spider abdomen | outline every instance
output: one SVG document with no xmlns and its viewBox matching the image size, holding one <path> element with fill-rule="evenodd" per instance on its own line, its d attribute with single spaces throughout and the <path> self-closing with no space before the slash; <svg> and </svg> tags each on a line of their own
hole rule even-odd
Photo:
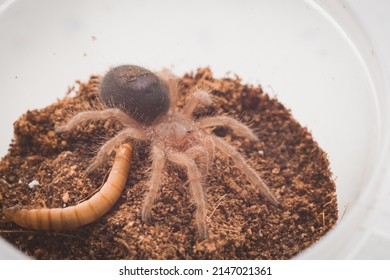
<svg viewBox="0 0 390 280">
<path fill-rule="evenodd" d="M 118 108 L 141 123 L 149 124 L 168 111 L 170 103 L 169 96 L 169 90 L 165 83 L 161 80 L 152 72 L 142 67 L 131 65 L 122 65 L 112 69 L 103 77 L 100 88 L 100 96 L 103 102 L 108 106 Z"/>
</svg>

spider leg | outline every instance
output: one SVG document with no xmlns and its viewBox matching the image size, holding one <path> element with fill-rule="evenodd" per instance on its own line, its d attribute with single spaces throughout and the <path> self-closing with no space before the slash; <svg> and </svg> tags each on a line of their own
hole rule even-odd
<svg viewBox="0 0 390 280">
<path fill-rule="evenodd" d="M 146 222 L 150 222 L 151 211 L 152 207 L 157 196 L 159 190 L 161 186 L 163 177 L 163 170 L 165 166 L 166 160 L 165 154 L 163 150 L 158 146 L 154 145 L 152 149 L 152 155 L 151 153 L 152 163 L 152 170 L 151 177 L 149 183 L 149 189 L 145 197 L 141 213 L 142 221 Z"/>
<path fill-rule="evenodd" d="M 197 209 L 195 215 L 195 219 L 198 231 L 200 235 L 201 239 L 207 238 L 207 229 L 205 221 L 206 217 L 206 204 L 203 191 L 202 184 L 202 177 L 196 164 L 194 160 L 189 156 L 185 154 L 177 152 L 170 152 L 166 154 L 170 161 L 179 166 L 186 168 L 189 183 L 192 193 Z"/>
<path fill-rule="evenodd" d="M 191 118 L 191 117 L 197 106 L 202 105 L 208 106 L 212 104 L 212 99 L 210 95 L 211 90 L 212 89 L 203 83 L 200 83 L 200 84 L 194 87 L 192 96 L 190 99 L 183 108 L 182 111 L 183 116 L 188 117 L 186 118 Z"/>
<path fill-rule="evenodd" d="M 204 128 L 216 126 L 226 126 L 233 130 L 237 135 L 243 137 L 248 138 L 254 141 L 258 140 L 258 138 L 249 127 L 240 122 L 233 118 L 226 116 L 219 116 L 215 117 L 205 117 L 199 120 L 198 125 L 198 127 L 203 129 Z"/>
<path fill-rule="evenodd" d="M 193 146 L 184 152 L 192 158 L 198 159 L 199 163 L 199 168 L 203 177 L 206 177 L 208 174 L 210 165 L 211 165 L 214 160 L 215 156 L 215 145 L 212 138 L 208 135 L 204 133 L 202 133 L 202 134 L 199 140 L 200 140 L 201 144 L 199 145 Z"/>
<path fill-rule="evenodd" d="M 139 124 L 127 114 L 116 108 L 111 108 L 113 109 L 108 109 L 100 111 L 87 111 L 81 112 L 72 117 L 65 125 L 56 128 L 56 132 L 60 133 L 63 132 L 69 131 L 73 129 L 79 125 L 85 124 L 86 122 L 102 120 L 103 119 L 115 118 L 122 122 L 126 126 L 130 125 L 135 127 L 139 127 Z"/>
<path fill-rule="evenodd" d="M 209 156 L 209 160 L 210 164 L 214 161 L 215 155 L 215 144 L 212 137 L 210 135 L 203 133 L 201 134 L 203 134 L 201 138 L 201 142 L 203 146 L 207 151 Z"/>
<path fill-rule="evenodd" d="M 238 153 L 236 149 L 221 139 L 217 137 L 213 137 L 216 146 L 221 152 L 227 156 L 232 158 L 236 165 L 239 170 L 243 171 L 255 191 L 259 191 L 263 197 L 264 197 L 275 206 L 278 206 L 279 204 L 277 200 L 268 187 L 254 169 L 249 166 L 246 162 L 243 156 L 239 153 Z M 258 188 L 254 188 L 255 185 Z"/>
<path fill-rule="evenodd" d="M 143 141 L 147 140 L 147 137 L 145 133 L 141 130 L 134 128 L 130 128 L 130 127 L 125 129 L 119 133 L 114 137 L 106 142 L 99 150 L 93 162 L 87 169 L 87 173 L 90 173 L 98 168 L 107 158 L 113 151 L 115 148 L 130 138 Z"/>
<path fill-rule="evenodd" d="M 192 158 L 198 159 L 199 163 L 199 168 L 203 178 L 204 177 L 207 176 L 209 167 L 210 165 L 210 159 L 211 159 L 208 151 L 203 146 L 197 145 L 192 147 L 185 151 L 185 154 L 191 157 Z"/>
</svg>

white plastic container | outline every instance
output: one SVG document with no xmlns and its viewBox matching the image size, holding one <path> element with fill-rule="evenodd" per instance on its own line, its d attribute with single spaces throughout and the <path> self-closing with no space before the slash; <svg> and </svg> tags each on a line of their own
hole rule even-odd
<svg viewBox="0 0 390 280">
<path fill-rule="evenodd" d="M 336 258 L 383 257 L 363 253 L 371 237 L 388 239 L 390 228 L 384 228 L 380 234 L 369 230 L 375 227 L 375 213 L 379 195 L 390 195 L 384 184 L 389 181 L 389 112 L 390 106 L 388 81 L 369 38 L 344 1 L 297 0 L 207 1 L 203 0 L 193 1 L 61 1 L 37 0 L 33 1 L 0 1 L 0 127 L 1 131 L 0 156 L 4 156 L 12 137 L 12 123 L 27 110 L 47 106 L 64 95 L 68 87 L 77 79 L 86 80 L 92 73 L 104 73 L 111 66 L 129 63 L 138 64 L 153 70 L 169 67 L 178 75 L 205 66 L 210 66 L 215 75 L 221 77 L 229 71 L 236 73 L 246 82 L 262 84 L 265 90 L 285 104 L 302 125 L 307 126 L 323 149 L 328 153 L 337 186 L 340 219 L 336 228 L 310 249 L 300 254 L 297 258 Z M 15 254 L 1 241 L 0 258 L 13 258 L 21 256 Z"/>
</svg>

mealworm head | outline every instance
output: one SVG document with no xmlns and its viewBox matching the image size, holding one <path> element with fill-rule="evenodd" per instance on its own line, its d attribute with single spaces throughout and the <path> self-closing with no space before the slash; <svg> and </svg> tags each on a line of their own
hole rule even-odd
<svg viewBox="0 0 390 280">
<path fill-rule="evenodd" d="M 9 219 L 12 216 L 18 211 L 21 209 L 23 209 L 18 205 L 13 206 L 8 208 L 4 208 L 3 210 L 3 214 L 4 212 L 5 217 Z"/>
<path fill-rule="evenodd" d="M 112 69 L 103 77 L 100 88 L 100 96 L 103 102 L 108 106 L 118 108 L 132 117 L 140 123 L 150 124 L 160 116 L 164 115 L 168 110 L 170 105 L 168 86 L 152 72 L 144 68 L 133 65 L 122 65 Z"/>
<path fill-rule="evenodd" d="M 15 205 L 15 206 L 3 209 L 3 213 L 6 218 L 13 221 L 18 224 L 24 226 L 28 226 L 28 222 L 26 218 L 25 220 L 26 214 L 26 213 L 22 208 L 20 205 Z"/>
</svg>

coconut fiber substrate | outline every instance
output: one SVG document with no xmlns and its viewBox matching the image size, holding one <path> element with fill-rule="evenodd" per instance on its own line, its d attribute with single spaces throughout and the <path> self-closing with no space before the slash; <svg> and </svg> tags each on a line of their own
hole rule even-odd
<svg viewBox="0 0 390 280">
<path fill-rule="evenodd" d="M 277 207 L 273 206 L 262 197 L 252 192 L 244 175 L 235 168 L 232 160 L 217 153 L 214 163 L 203 185 L 208 205 L 207 214 L 208 238 L 202 241 L 198 237 L 194 217 L 195 207 L 184 170 L 169 164 L 159 196 L 152 209 L 151 223 L 146 224 L 141 221 L 141 212 L 143 200 L 148 188 L 149 173 L 151 166 L 149 142 L 134 143 L 132 164 L 125 188 L 120 198 L 109 212 L 94 222 L 76 229 L 60 231 L 36 231 L 22 228 L 10 221 L 0 212 L 0 235 L 32 258 L 39 259 L 289 259 L 318 240 L 336 224 L 338 215 L 335 187 L 326 153 L 320 148 L 308 130 L 300 125 L 279 101 L 265 93 L 261 87 L 243 84 L 239 78 L 214 79 L 209 69 L 200 69 L 195 73 L 187 74 L 180 78 L 182 94 L 179 100 L 179 108 L 188 100 L 191 88 L 202 80 L 206 80 L 214 89 L 212 93 L 214 103 L 211 107 L 195 112 L 195 119 L 207 115 L 229 115 L 249 124 L 259 138 L 257 143 L 234 136 L 228 128 L 220 127 L 210 131 L 238 149 L 269 187 L 281 204 Z M 122 129 L 122 125 L 114 120 L 98 121 L 77 128 L 68 133 L 55 133 L 55 127 L 65 123 L 75 114 L 84 110 L 96 110 L 101 108 L 98 95 L 100 76 L 92 76 L 88 82 L 78 82 L 72 87 L 64 98 L 43 109 L 28 111 L 14 123 L 14 138 L 7 153 L 0 162 L 0 209 L 18 205 L 24 208 L 65 207 L 77 204 L 87 199 L 97 192 L 106 179 L 112 165 L 113 157 L 92 175 L 85 172 L 100 146 Z"/>
</svg>

